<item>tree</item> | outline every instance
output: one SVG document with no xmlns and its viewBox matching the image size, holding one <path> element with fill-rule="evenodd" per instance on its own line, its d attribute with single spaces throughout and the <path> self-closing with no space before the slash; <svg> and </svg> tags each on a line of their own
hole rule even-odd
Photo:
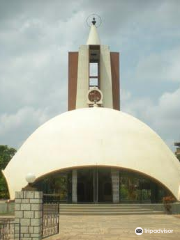
<svg viewBox="0 0 180 240">
<path fill-rule="evenodd" d="M 7 165 L 16 152 L 16 149 L 8 147 L 7 145 L 0 145 L 0 199 L 5 199 L 9 198 L 9 195 L 6 181 L 1 171 L 2 170 L 4 170 Z"/>
</svg>

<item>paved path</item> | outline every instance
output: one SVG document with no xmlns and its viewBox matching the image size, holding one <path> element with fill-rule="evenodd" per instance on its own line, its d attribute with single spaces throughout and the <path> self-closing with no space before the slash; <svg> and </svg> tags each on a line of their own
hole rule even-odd
<svg viewBox="0 0 180 240">
<path fill-rule="evenodd" d="M 141 239 L 164 240 L 168 239 L 173 240 L 180 240 L 180 219 L 172 215 L 128 215 L 124 216 L 122 215 L 120 216 L 60 216 L 60 234 L 46 239 L 49 240 L 126 240 Z M 139 236 L 135 234 L 135 227 L 140 227 L 153 230 L 158 229 L 164 229 L 173 230 L 173 233 L 154 233 L 150 234 L 148 233 L 144 233 Z"/>
</svg>

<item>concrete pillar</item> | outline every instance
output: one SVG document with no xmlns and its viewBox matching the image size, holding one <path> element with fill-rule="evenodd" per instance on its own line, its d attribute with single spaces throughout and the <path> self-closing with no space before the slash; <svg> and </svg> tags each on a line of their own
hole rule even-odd
<svg viewBox="0 0 180 240">
<path fill-rule="evenodd" d="M 112 186 L 113 202 L 114 203 L 119 203 L 119 170 L 113 169 L 111 170 Z"/>
<path fill-rule="evenodd" d="M 72 201 L 73 203 L 77 203 L 77 170 L 72 170 Z"/>
<path fill-rule="evenodd" d="M 22 191 L 20 192 L 16 192 L 15 199 L 15 221 L 16 223 L 20 223 L 21 227 L 21 240 L 41 240 L 42 238 L 42 223 L 43 225 L 42 216 L 42 202 L 43 194 L 42 192 L 32 191 Z"/>
</svg>

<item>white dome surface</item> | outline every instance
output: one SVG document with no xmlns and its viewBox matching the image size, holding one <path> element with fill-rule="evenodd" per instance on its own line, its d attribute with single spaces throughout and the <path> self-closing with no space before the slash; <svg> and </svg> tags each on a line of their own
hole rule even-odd
<svg viewBox="0 0 180 240">
<path fill-rule="evenodd" d="M 28 173 L 33 173 L 38 178 L 51 172 L 63 169 L 85 166 L 106 166 L 131 169 L 150 176 L 164 185 L 178 198 L 178 192 L 180 181 L 180 164 L 177 159 L 171 151 L 158 135 L 144 123 L 133 117 L 120 111 L 104 108 L 85 108 L 66 112 L 50 120 L 37 129 L 26 141 L 9 163 L 3 172 L 8 183 L 11 199 L 15 197 L 15 191 L 19 191 L 28 184 L 25 179 Z"/>
</svg>

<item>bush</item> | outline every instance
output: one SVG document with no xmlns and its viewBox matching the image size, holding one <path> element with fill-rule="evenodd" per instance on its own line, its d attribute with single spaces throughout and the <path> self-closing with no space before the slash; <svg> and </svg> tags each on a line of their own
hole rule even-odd
<svg viewBox="0 0 180 240">
<path fill-rule="evenodd" d="M 172 205 L 171 204 L 177 200 L 173 197 L 171 196 L 165 196 L 167 197 L 163 197 L 163 203 L 167 213 L 169 214 L 173 212 L 171 212 Z"/>
</svg>

